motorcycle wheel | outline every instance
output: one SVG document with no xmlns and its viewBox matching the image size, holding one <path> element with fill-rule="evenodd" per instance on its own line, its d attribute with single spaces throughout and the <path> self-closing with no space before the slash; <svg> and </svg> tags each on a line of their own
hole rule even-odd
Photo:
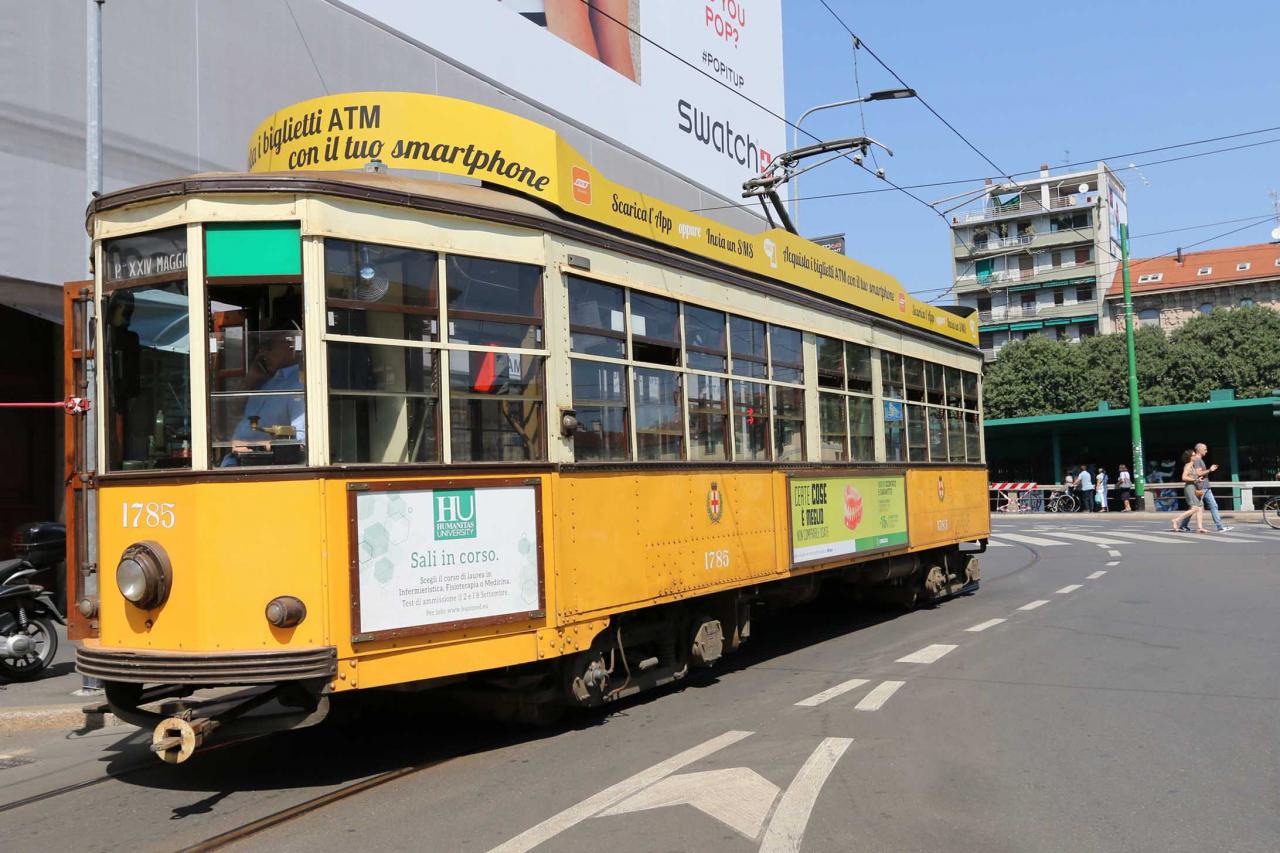
<svg viewBox="0 0 1280 853">
<path fill-rule="evenodd" d="M 56 656 L 58 647 L 58 639 L 54 622 L 48 618 L 38 617 L 30 619 L 25 633 L 31 638 L 35 645 L 33 652 L 22 658 L 0 658 L 0 677 L 16 682 L 33 680 L 46 670 Z M 13 613 L 0 614 L 0 634 L 11 636 L 21 632 Z"/>
</svg>

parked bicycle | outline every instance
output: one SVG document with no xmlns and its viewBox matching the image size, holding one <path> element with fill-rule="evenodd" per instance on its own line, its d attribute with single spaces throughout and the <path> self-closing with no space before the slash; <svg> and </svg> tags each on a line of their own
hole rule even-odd
<svg viewBox="0 0 1280 853">
<path fill-rule="evenodd" d="M 1280 529 L 1280 494 L 1267 499 L 1263 505 L 1262 511 L 1263 519 L 1267 525 L 1274 529 Z"/>
</svg>

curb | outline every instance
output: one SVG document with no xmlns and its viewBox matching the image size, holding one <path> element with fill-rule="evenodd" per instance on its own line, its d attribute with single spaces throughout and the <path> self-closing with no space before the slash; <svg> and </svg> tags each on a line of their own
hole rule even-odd
<svg viewBox="0 0 1280 853">
<path fill-rule="evenodd" d="M 47 729 L 59 729 L 85 732 L 123 724 L 114 714 L 78 704 L 35 707 L 22 707 L 0 710 L 0 734 Z"/>
</svg>

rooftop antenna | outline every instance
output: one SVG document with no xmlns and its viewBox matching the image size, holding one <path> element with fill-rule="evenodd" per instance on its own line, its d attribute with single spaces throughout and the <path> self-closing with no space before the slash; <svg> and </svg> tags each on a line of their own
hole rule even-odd
<svg viewBox="0 0 1280 853">
<path fill-rule="evenodd" d="M 1269 194 L 1273 202 L 1274 217 L 1275 225 L 1271 232 L 1271 237 L 1273 242 L 1280 243 L 1280 193 L 1273 189 Z"/>
</svg>

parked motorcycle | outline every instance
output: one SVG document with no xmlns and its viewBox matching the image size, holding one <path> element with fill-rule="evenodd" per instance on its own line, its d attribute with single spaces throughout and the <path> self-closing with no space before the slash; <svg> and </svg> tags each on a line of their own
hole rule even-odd
<svg viewBox="0 0 1280 853">
<path fill-rule="evenodd" d="M 58 647 L 56 623 L 65 625 L 66 621 L 54 598 L 60 586 L 58 567 L 65 557 L 65 527 L 60 524 L 44 522 L 20 526 L 12 541 L 17 558 L 0 561 L 0 677 L 12 681 L 26 681 L 36 679 L 54 660 Z"/>
</svg>

